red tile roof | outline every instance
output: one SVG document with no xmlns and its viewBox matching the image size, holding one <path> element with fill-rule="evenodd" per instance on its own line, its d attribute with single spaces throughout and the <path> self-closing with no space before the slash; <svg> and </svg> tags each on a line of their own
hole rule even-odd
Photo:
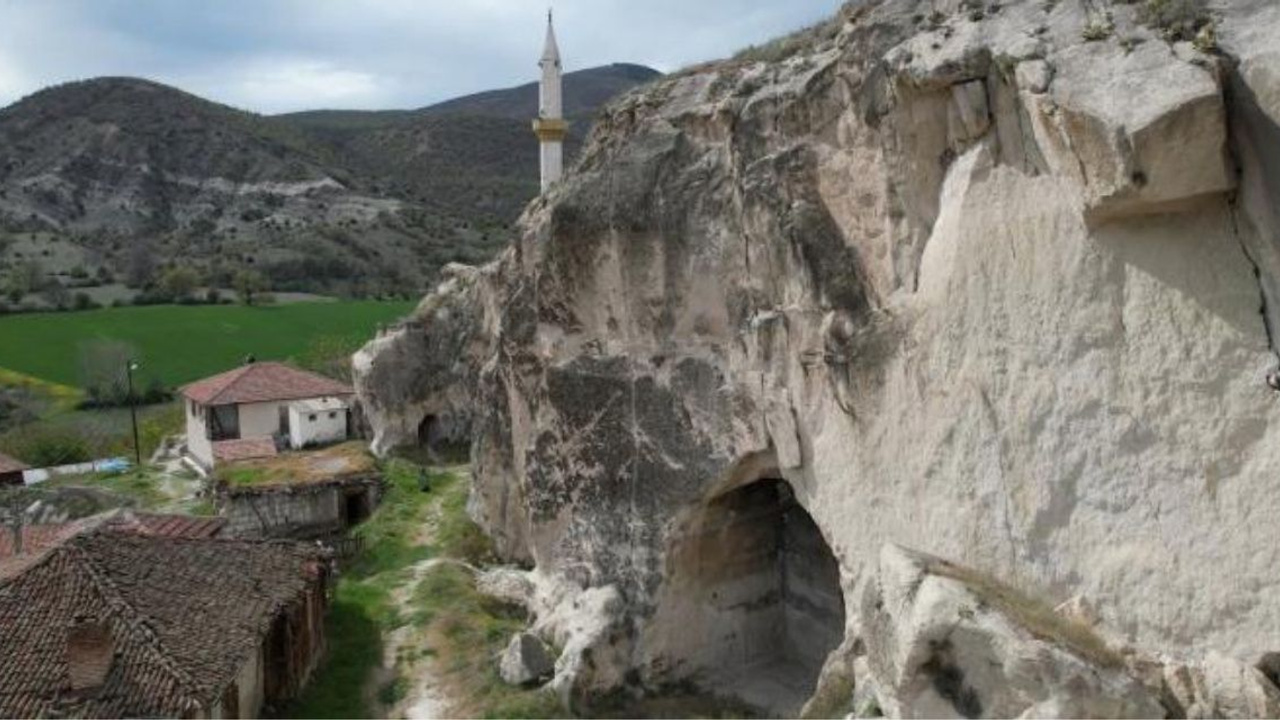
<svg viewBox="0 0 1280 720">
<path fill-rule="evenodd" d="M 0 453 L 0 473 L 7 473 L 20 471 L 30 469 L 27 465 L 13 458 Z"/>
<path fill-rule="evenodd" d="M 160 537 L 126 533 L 85 532 L 25 561 L 22 572 L 0 578 L 0 694 L 0 717 L 174 717 L 207 714 L 242 667 L 260 648 L 275 618 L 288 607 L 302 601 L 327 575 L 325 556 L 319 549 L 302 543 Z M 71 643 L 86 626 L 100 640 L 109 638 L 112 652 L 106 657 L 100 687 L 73 691 L 68 655 Z"/>
<path fill-rule="evenodd" d="M 254 438 L 219 441 L 212 444 L 213 456 L 217 462 L 230 462 L 253 459 L 274 457 L 278 454 L 274 441 L 270 436 L 262 438 Z"/>
<path fill-rule="evenodd" d="M 350 395 L 355 393 L 350 386 L 317 374 L 301 370 L 276 362 L 257 362 L 247 364 L 227 372 L 194 382 L 181 388 L 185 397 L 203 405 L 221 405 L 290 400 L 332 396 Z"/>
<path fill-rule="evenodd" d="M 94 531 L 121 533 L 160 537 L 210 538 L 217 536 L 226 524 L 226 518 L 140 513 L 124 510 L 115 510 L 66 523 L 25 525 L 21 528 L 24 554 L 36 554 L 82 533 Z M 0 561 L 15 555 L 13 527 L 0 526 Z"/>
</svg>

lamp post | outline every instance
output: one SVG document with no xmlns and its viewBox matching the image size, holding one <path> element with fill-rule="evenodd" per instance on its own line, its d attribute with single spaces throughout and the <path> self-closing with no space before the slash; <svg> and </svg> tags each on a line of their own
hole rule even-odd
<svg viewBox="0 0 1280 720">
<path fill-rule="evenodd" d="M 126 365 L 126 370 L 129 402 L 131 415 L 133 438 L 136 466 L 141 467 L 140 447 L 136 411 L 136 402 L 133 385 L 133 372 L 139 368 L 140 364 L 135 360 L 130 360 Z"/>
</svg>

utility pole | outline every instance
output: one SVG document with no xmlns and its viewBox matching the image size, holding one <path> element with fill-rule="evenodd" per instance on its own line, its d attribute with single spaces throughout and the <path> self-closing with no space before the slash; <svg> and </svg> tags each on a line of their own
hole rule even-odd
<svg viewBox="0 0 1280 720">
<path fill-rule="evenodd" d="M 133 383 L 133 372 L 140 367 L 139 363 L 135 360 L 129 360 L 126 366 L 126 370 L 129 402 L 131 415 L 133 438 L 136 466 L 140 468 L 141 462 L 139 436 L 136 411 L 136 402 Z"/>
</svg>

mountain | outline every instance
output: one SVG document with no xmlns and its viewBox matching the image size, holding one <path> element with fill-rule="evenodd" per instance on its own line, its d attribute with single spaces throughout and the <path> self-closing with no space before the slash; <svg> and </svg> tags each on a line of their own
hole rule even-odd
<svg viewBox="0 0 1280 720">
<path fill-rule="evenodd" d="M 563 108 L 565 116 L 571 120 L 590 117 L 611 98 L 637 85 L 654 80 L 662 74 L 650 68 L 631 64 L 614 64 L 564 74 Z M 525 121 L 537 114 L 539 90 L 537 81 L 512 88 L 483 92 L 457 98 L 424 108 L 421 112 L 437 115 L 481 115 L 491 117 L 501 117 Z"/>
<path fill-rule="evenodd" d="M 318 111 L 266 117 L 234 109 L 161 84 L 134 78 L 101 78 L 46 88 L 0 111 L 0 287 L 9 287 L 34 258 L 44 276 L 60 277 L 63 285 L 87 286 L 125 280 L 144 286 L 177 263 L 199 269 L 209 284 L 226 285 L 242 267 L 262 270 L 275 289 L 357 295 L 420 292 L 447 261 L 480 262 L 506 242 L 511 221 L 537 192 L 537 148 L 528 124 L 536 109 L 536 85 L 493 91 L 406 112 Z M 596 109 L 611 97 L 658 74 L 640 66 L 614 65 L 567 74 L 565 100 L 577 123 L 568 150 L 574 152 Z"/>
</svg>

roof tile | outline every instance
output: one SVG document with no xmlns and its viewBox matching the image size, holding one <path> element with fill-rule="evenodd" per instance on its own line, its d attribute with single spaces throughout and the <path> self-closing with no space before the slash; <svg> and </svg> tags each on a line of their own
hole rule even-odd
<svg viewBox="0 0 1280 720">
<path fill-rule="evenodd" d="M 275 616 L 288 604 L 299 600 L 326 572 L 323 552 L 303 543 L 157 536 L 113 531 L 103 524 L 32 556 L 20 556 L 24 569 L 0 581 L 0 715 L 107 717 L 186 716 L 208 711 L 265 637 Z M 114 644 L 114 658 L 100 687 L 94 691 L 71 693 L 67 653 L 68 632 L 80 622 L 105 624 Z"/>
<path fill-rule="evenodd" d="M 297 369 L 285 364 L 276 362 L 259 362 L 244 365 L 227 372 L 188 384 L 181 389 L 185 397 L 203 405 L 219 405 L 292 400 L 318 397 L 350 395 L 355 393 L 350 386 L 317 374 Z"/>
</svg>

